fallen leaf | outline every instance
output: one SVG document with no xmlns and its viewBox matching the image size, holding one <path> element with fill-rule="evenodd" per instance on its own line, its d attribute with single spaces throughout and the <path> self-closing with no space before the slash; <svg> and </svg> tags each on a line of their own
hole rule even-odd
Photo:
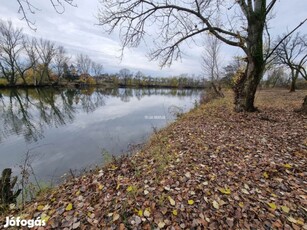
<svg viewBox="0 0 307 230">
<path fill-rule="evenodd" d="M 177 210 L 173 210 L 172 213 L 175 217 L 176 216 L 178 215 L 178 211 Z"/>
<path fill-rule="evenodd" d="M 113 215 L 113 222 L 114 222 L 120 218 L 120 215 L 116 213 Z"/>
<path fill-rule="evenodd" d="M 138 211 L 138 216 L 142 217 L 143 215 L 143 211 L 141 210 Z"/>
<path fill-rule="evenodd" d="M 164 222 L 160 222 L 159 221 L 158 226 L 160 229 L 164 227 L 165 225 L 165 223 Z"/>
<path fill-rule="evenodd" d="M 282 211 L 286 213 L 289 213 L 290 209 L 286 206 L 281 206 Z"/>
<path fill-rule="evenodd" d="M 50 216 L 49 216 L 44 213 L 41 215 L 41 220 L 45 221 L 47 223 L 50 218 Z"/>
<path fill-rule="evenodd" d="M 169 201 L 172 206 L 175 206 L 176 202 L 169 196 L 168 197 Z"/>
<path fill-rule="evenodd" d="M 129 187 L 125 190 L 128 192 L 130 192 L 134 189 L 133 188 L 132 186 L 127 186 Z"/>
<path fill-rule="evenodd" d="M 188 204 L 191 205 L 193 205 L 194 204 L 194 200 L 188 200 Z"/>
<path fill-rule="evenodd" d="M 219 188 L 219 191 L 224 194 L 228 195 L 231 194 L 231 190 L 228 188 Z"/>
<path fill-rule="evenodd" d="M 37 207 L 38 212 L 39 211 L 44 210 L 42 209 L 46 206 L 40 205 Z"/>
<path fill-rule="evenodd" d="M 73 206 L 72 203 L 70 203 L 67 205 L 65 210 L 68 211 L 72 210 Z"/>
<path fill-rule="evenodd" d="M 76 229 L 79 228 L 80 224 L 80 221 L 77 222 L 72 225 L 72 229 Z"/>
<path fill-rule="evenodd" d="M 267 203 L 269 207 L 273 209 L 274 211 L 276 208 L 276 204 L 274 203 Z"/>
<path fill-rule="evenodd" d="M 213 206 L 215 209 L 219 209 L 219 206 L 218 202 L 214 200 L 213 202 Z"/>
<path fill-rule="evenodd" d="M 267 172 L 264 172 L 263 175 L 263 177 L 267 179 L 268 177 L 269 179 L 269 176 Z"/>
<path fill-rule="evenodd" d="M 284 164 L 283 166 L 286 168 L 290 169 L 291 168 L 293 167 L 289 164 Z"/>
<path fill-rule="evenodd" d="M 289 221 L 292 223 L 297 223 L 297 220 L 290 216 L 287 218 L 288 220 Z"/>
<path fill-rule="evenodd" d="M 148 209 L 145 209 L 144 214 L 145 217 L 149 217 L 151 213 L 150 212 Z"/>
</svg>

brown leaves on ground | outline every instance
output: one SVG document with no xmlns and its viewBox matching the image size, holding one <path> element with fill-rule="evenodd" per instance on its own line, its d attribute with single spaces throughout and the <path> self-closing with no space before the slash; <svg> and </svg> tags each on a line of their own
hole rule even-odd
<svg viewBox="0 0 307 230">
<path fill-rule="evenodd" d="M 124 157 L 106 166 L 98 172 L 74 179 L 62 185 L 46 196 L 28 205 L 23 212 L 25 218 L 41 218 L 47 220 L 48 228 L 79 229 L 147 229 L 157 228 L 166 229 L 307 229 L 307 195 L 306 188 L 307 122 L 305 116 L 293 112 L 293 105 L 298 107 L 303 93 L 287 94 L 291 97 L 285 97 L 286 93 L 264 91 L 259 93 L 256 103 L 262 112 L 254 113 L 233 113 L 230 99 L 221 99 L 200 107 L 185 115 L 179 120 L 153 136 L 144 149 L 131 157 Z"/>
</svg>

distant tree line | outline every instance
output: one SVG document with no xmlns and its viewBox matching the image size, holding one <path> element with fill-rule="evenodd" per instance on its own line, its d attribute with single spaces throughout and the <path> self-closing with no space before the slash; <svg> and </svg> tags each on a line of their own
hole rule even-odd
<svg viewBox="0 0 307 230">
<path fill-rule="evenodd" d="M 0 20 L 0 77 L 2 78 L 0 83 L 9 85 L 7 86 L 26 85 L 32 85 L 37 86 L 55 84 L 59 83 L 63 79 L 71 81 L 73 80 L 77 80 L 89 83 L 93 83 L 96 81 L 90 76 L 98 76 L 102 74 L 103 68 L 102 64 L 94 62 L 86 55 L 81 54 L 77 55 L 74 61 L 71 61 L 72 58 L 68 55 L 64 47 L 56 45 L 54 42 L 44 39 L 31 38 L 25 35 L 21 28 L 15 28 L 11 21 L 6 21 Z"/>
<path fill-rule="evenodd" d="M 154 77 L 146 75 L 142 72 L 138 71 L 134 73 L 126 68 L 122 68 L 118 73 L 114 74 L 104 74 L 100 77 L 96 78 L 98 83 L 108 82 L 116 86 L 121 87 L 154 87 L 177 88 L 204 88 L 204 79 L 200 76 L 191 75 L 187 74 L 181 74 L 177 76 L 161 77 Z"/>
<path fill-rule="evenodd" d="M 183 88 L 196 88 L 203 87 L 203 80 L 199 77 L 192 77 L 187 74 L 184 74 L 167 78 L 147 76 L 139 70 L 134 75 L 129 69 L 124 68 L 115 74 L 103 74 L 103 65 L 95 62 L 88 56 L 83 54 L 77 54 L 73 61 L 63 46 L 59 46 L 54 42 L 44 39 L 31 38 L 25 35 L 21 28 L 15 28 L 11 21 L 6 21 L 0 20 L 0 85 L 13 86 L 34 86 L 57 85 L 64 85 L 72 83 L 85 84 L 91 85 L 96 84 L 123 87 L 160 87 Z"/>
</svg>

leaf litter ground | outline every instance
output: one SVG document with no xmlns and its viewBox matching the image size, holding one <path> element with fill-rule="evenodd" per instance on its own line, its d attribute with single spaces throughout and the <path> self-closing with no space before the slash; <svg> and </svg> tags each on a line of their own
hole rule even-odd
<svg viewBox="0 0 307 230">
<path fill-rule="evenodd" d="M 39 217 L 47 222 L 48 226 L 41 229 L 307 229 L 307 183 L 306 179 L 307 133 L 307 117 L 292 110 L 299 107 L 306 92 L 302 91 L 290 94 L 291 93 L 280 91 L 262 91 L 257 93 L 256 104 L 262 112 L 250 113 L 232 113 L 232 101 L 228 99 L 220 99 L 199 107 L 179 119 L 168 127 L 154 134 L 143 149 L 132 156 L 120 158 L 97 171 L 69 180 L 49 193 L 28 204 L 23 211 L 10 214 L 30 219 Z"/>
</svg>

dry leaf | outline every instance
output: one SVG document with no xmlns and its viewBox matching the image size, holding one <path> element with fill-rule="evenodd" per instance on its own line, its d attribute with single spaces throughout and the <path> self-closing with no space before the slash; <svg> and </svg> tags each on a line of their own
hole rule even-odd
<svg viewBox="0 0 307 230">
<path fill-rule="evenodd" d="M 169 196 L 168 197 L 169 201 L 172 206 L 175 206 L 176 202 Z"/>
<path fill-rule="evenodd" d="M 218 202 L 214 200 L 213 202 L 213 206 L 215 209 L 219 209 L 219 206 Z"/>
</svg>

